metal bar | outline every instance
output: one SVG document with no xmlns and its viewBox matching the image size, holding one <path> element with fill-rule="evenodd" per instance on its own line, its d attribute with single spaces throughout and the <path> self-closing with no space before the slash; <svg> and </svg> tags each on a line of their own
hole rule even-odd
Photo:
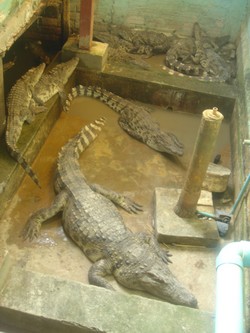
<svg viewBox="0 0 250 333">
<path fill-rule="evenodd" d="M 249 184 L 250 180 L 250 174 L 249 174 L 244 183 L 240 191 L 234 204 L 231 209 L 229 214 L 233 215 L 238 206 L 242 199 L 243 195 L 247 194 L 246 193 L 246 190 Z"/>
<path fill-rule="evenodd" d="M 93 36 L 93 32 L 94 12 L 94 0 L 81 0 L 80 18 L 79 43 L 79 48 L 81 49 L 88 50 L 91 48 Z"/>
</svg>

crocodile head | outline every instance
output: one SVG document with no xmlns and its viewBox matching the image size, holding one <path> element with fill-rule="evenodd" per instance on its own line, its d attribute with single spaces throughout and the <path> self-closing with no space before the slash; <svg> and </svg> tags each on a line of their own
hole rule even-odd
<svg viewBox="0 0 250 333">
<path fill-rule="evenodd" d="M 125 265 L 116 270 L 114 274 L 117 281 L 125 287 L 132 289 L 144 291 L 161 299 L 170 303 L 194 308 L 198 308 L 198 302 L 194 295 L 182 285 L 180 281 L 176 278 L 170 270 L 167 264 L 158 258 L 147 252 L 147 263 L 139 262 L 130 265 L 127 260 L 126 265 Z M 152 265 L 149 264 L 150 268 L 147 264 L 151 261 Z"/>
<path fill-rule="evenodd" d="M 157 151 L 167 153 L 172 155 L 181 156 L 183 155 L 183 144 L 181 144 L 175 135 L 171 133 L 164 131 L 159 130 L 161 131 L 154 133 L 152 133 L 146 138 L 145 143 L 150 147 Z"/>
<path fill-rule="evenodd" d="M 41 63 L 39 66 L 29 69 L 26 73 L 22 78 L 23 80 L 27 80 L 32 87 L 33 87 L 37 84 L 41 77 L 44 71 L 46 65 L 44 64 L 46 63 Z"/>
<path fill-rule="evenodd" d="M 183 286 L 166 265 L 163 267 L 156 263 L 151 268 L 151 269 L 144 274 L 139 278 L 138 282 L 142 289 L 153 295 L 173 304 L 196 308 L 198 307 L 198 302 L 194 295 Z"/>
<path fill-rule="evenodd" d="M 75 57 L 70 60 L 66 62 L 60 64 L 56 66 L 54 70 L 57 72 L 59 78 L 60 77 L 62 80 L 64 85 L 66 84 L 69 78 L 72 74 L 78 65 L 79 59 L 78 57 Z"/>
</svg>

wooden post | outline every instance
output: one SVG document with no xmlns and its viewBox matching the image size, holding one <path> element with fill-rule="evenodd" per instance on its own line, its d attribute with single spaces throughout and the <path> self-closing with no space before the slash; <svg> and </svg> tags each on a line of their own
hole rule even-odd
<svg viewBox="0 0 250 333">
<path fill-rule="evenodd" d="M 89 50 L 91 47 L 93 35 L 93 31 L 94 13 L 94 0 L 81 0 L 80 19 L 80 28 L 79 35 L 80 33 L 79 42 L 79 48 L 82 49 Z"/>
<path fill-rule="evenodd" d="M 193 217 L 196 211 L 197 202 L 198 202 L 206 172 L 213 153 L 220 127 L 222 121 L 224 117 L 216 108 L 211 109 L 203 111 L 203 113 L 198 135 L 192 157 L 189 167 L 184 185 L 177 204 L 174 210 L 177 215 L 181 217 L 186 218 Z"/>
</svg>

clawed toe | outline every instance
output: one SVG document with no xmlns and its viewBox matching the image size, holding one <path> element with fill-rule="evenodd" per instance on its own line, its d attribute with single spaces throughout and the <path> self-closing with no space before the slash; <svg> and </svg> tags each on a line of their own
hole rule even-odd
<svg viewBox="0 0 250 333">
<path fill-rule="evenodd" d="M 130 213 L 138 214 L 139 212 L 143 211 L 143 206 L 134 202 L 130 200 L 131 201 L 127 203 L 127 207 L 128 207 L 127 211 Z"/>
</svg>

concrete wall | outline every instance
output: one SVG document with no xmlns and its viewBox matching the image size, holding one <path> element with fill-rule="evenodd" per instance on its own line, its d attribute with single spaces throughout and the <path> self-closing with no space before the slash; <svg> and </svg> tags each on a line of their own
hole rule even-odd
<svg viewBox="0 0 250 333">
<path fill-rule="evenodd" d="M 0 24 L 2 24 L 6 18 L 20 6 L 25 0 L 1 0 L 0 3 Z"/>
<path fill-rule="evenodd" d="M 240 25 L 245 14 L 247 4 L 247 0 L 209 0 L 207 1 L 201 0 L 138 0 L 96 0 L 95 13 L 95 22 L 108 23 L 158 31 L 167 32 L 175 30 L 179 33 L 186 35 L 190 35 L 194 21 L 198 21 L 203 28 L 211 35 L 217 36 L 229 34 L 234 39 L 238 36 L 240 29 Z M 79 0 L 71 0 L 71 27 L 74 32 L 78 31 L 79 21 Z"/>
<path fill-rule="evenodd" d="M 250 172 L 250 145 L 242 145 L 243 141 L 250 138 L 250 9 L 249 5 L 246 12 L 246 16 L 242 23 L 240 37 L 237 50 L 238 75 L 239 91 L 239 97 L 237 101 L 234 114 L 232 135 L 232 139 L 234 151 L 234 159 L 235 181 L 236 195 L 239 190 L 244 180 Z M 250 200 L 248 197 L 242 207 L 240 216 L 235 222 L 235 235 L 236 239 L 249 239 L 250 235 L 249 219 L 250 213 Z"/>
</svg>

